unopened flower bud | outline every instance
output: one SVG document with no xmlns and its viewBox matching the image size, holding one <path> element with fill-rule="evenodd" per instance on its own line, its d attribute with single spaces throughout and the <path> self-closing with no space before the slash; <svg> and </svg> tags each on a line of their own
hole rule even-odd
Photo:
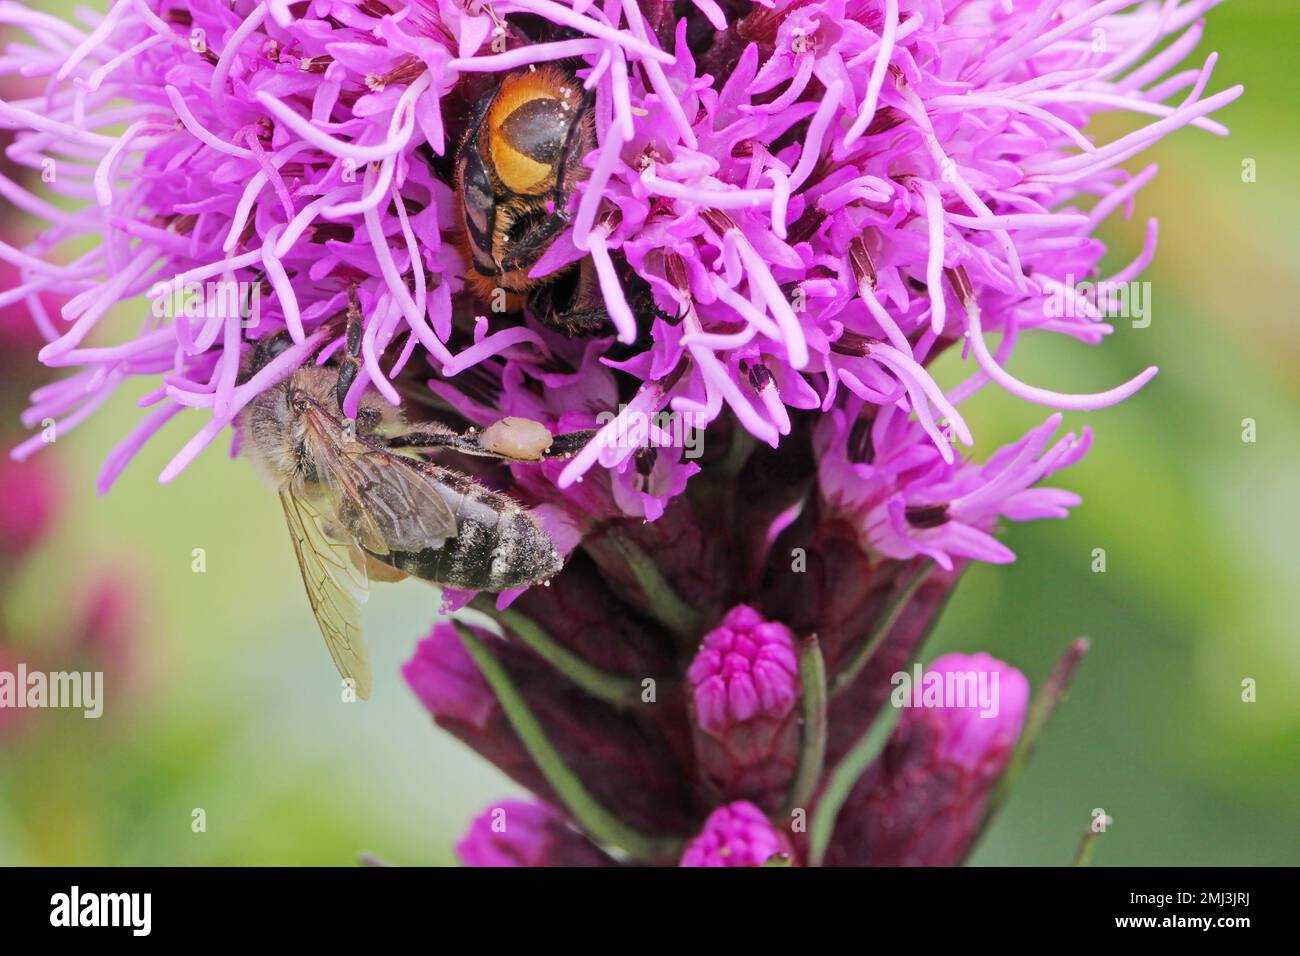
<svg viewBox="0 0 1300 956">
<path fill-rule="evenodd" d="M 799 735 L 796 705 L 800 694 L 797 654 L 793 634 L 784 624 L 768 621 L 747 604 L 732 608 L 718 627 L 706 634 L 688 671 L 697 759 L 705 779 L 725 797 L 744 797 L 768 808 L 780 802 L 798 757 Z"/>
<path fill-rule="evenodd" d="M 476 818 L 456 846 L 456 854 L 464 865 L 475 867 L 545 867 L 606 866 L 614 864 L 612 859 L 565 821 L 559 813 L 543 803 L 508 800 L 487 808 Z"/>
<path fill-rule="evenodd" d="M 747 801 L 737 801 L 718 808 L 708 817 L 700 834 L 687 845 L 679 864 L 683 867 L 730 867 L 763 866 L 775 856 L 791 853 L 791 848 L 784 835 L 773 826 L 758 807 Z"/>
<path fill-rule="evenodd" d="M 497 701 L 480 672 L 462 646 L 451 624 L 441 623 L 435 626 L 431 634 L 417 645 L 415 654 L 401 669 L 409 686 L 435 718 L 461 722 L 482 730 L 497 708 Z"/>
<path fill-rule="evenodd" d="M 946 698 L 941 706 L 907 706 L 883 752 L 857 783 L 838 818 L 835 841 L 826 857 L 827 865 L 863 865 L 952 866 L 962 862 L 977 834 L 987 799 L 1009 762 L 1023 724 L 1029 698 L 1029 684 L 1021 672 L 983 653 L 974 655 L 951 654 L 938 658 L 925 669 L 926 675 L 943 675 L 945 691 L 963 681 L 966 697 L 961 706 Z"/>
</svg>

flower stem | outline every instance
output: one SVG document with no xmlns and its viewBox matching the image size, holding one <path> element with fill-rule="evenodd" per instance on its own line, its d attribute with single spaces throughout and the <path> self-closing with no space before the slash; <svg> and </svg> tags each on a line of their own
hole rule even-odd
<svg viewBox="0 0 1300 956">
<path fill-rule="evenodd" d="M 934 568 L 933 562 L 927 561 L 922 564 L 890 603 L 875 627 L 851 658 L 836 674 L 829 687 L 829 696 L 834 697 L 852 685 L 878 648 L 893 629 L 905 609 Z"/>
<path fill-rule="evenodd" d="M 1085 638 L 1079 638 L 1072 642 L 1030 704 L 1019 740 L 1006 769 L 989 799 L 971 847 L 977 844 L 1005 802 L 1019 775 L 1028 761 L 1047 722 L 1068 691 L 1076 669 L 1089 648 L 1089 641 Z"/>
<path fill-rule="evenodd" d="M 590 664 L 557 641 L 538 623 L 522 612 L 511 608 L 497 610 L 480 596 L 471 602 L 471 606 L 498 619 L 512 634 L 585 692 L 616 707 L 624 708 L 637 703 L 640 698 L 640 685 L 637 680 L 610 674 Z"/>
<path fill-rule="evenodd" d="M 799 670 L 802 687 L 802 740 L 798 763 L 786 802 L 779 815 L 786 820 L 796 808 L 805 807 L 813 795 L 823 772 L 827 737 L 827 700 L 825 666 L 817 637 L 812 635 L 802 641 L 799 652 Z"/>
<path fill-rule="evenodd" d="M 470 629 L 461 622 L 452 620 L 452 624 L 469 654 L 496 695 L 509 722 L 548 783 L 573 818 L 593 840 L 633 859 L 659 861 L 674 860 L 680 854 L 681 840 L 647 835 L 625 824 L 596 801 L 573 771 L 567 766 L 504 668 Z"/>
<path fill-rule="evenodd" d="M 809 863 L 814 866 L 821 865 L 833 834 L 838 815 L 853 788 L 871 762 L 883 748 L 899 717 L 900 711 L 894 707 L 883 708 L 869 727 L 835 768 L 831 772 L 812 819 L 810 838 Z"/>
<path fill-rule="evenodd" d="M 1081 839 L 1076 850 L 1074 858 L 1071 865 L 1075 867 L 1085 867 L 1089 866 L 1096 847 L 1096 842 L 1100 832 L 1089 827 Z"/>
</svg>

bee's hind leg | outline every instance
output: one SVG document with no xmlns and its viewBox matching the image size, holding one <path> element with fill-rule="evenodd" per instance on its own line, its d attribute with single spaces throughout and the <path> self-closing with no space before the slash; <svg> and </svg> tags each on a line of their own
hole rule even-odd
<svg viewBox="0 0 1300 956">
<path fill-rule="evenodd" d="M 419 425 L 399 435 L 386 439 L 386 446 L 391 449 L 432 450 L 444 448 L 479 457 L 491 457 L 509 461 L 537 461 L 545 459 L 562 459 L 572 457 L 596 435 L 596 429 L 581 430 L 555 435 L 538 422 L 518 417 L 507 417 L 481 430 L 474 429 L 460 434 L 438 424 Z"/>
</svg>

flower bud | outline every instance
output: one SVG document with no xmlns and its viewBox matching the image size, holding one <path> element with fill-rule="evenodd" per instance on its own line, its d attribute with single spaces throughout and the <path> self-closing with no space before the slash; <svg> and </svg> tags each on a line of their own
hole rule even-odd
<svg viewBox="0 0 1300 956">
<path fill-rule="evenodd" d="M 741 604 L 730 611 L 718 627 L 706 634 L 687 673 L 697 759 L 703 777 L 717 792 L 728 798 L 745 798 L 770 808 L 781 802 L 798 758 L 799 732 L 796 706 L 800 693 L 797 655 L 793 633 L 783 624 L 765 620 L 755 609 Z"/>
<path fill-rule="evenodd" d="M 401 668 L 404 678 L 420 700 L 436 719 L 460 722 L 480 730 L 484 729 L 497 708 L 497 701 L 475 664 L 464 650 L 451 624 L 438 623 L 431 634 L 417 645 L 415 655 Z"/>
<path fill-rule="evenodd" d="M 967 699 L 961 707 L 946 699 L 941 706 L 907 706 L 882 753 L 855 786 L 837 820 L 835 840 L 826 857 L 826 865 L 865 865 L 952 866 L 963 861 L 977 833 L 987 799 L 1007 765 L 1022 727 L 1029 699 L 1029 684 L 1021 672 L 983 653 L 974 655 L 948 654 L 934 661 L 925 672 L 934 675 L 966 675 L 966 686 L 971 687 L 971 676 L 988 688 L 991 707 Z"/>
<path fill-rule="evenodd" d="M 564 820 L 560 814 L 544 803 L 508 800 L 487 808 L 474 820 L 455 848 L 457 856 L 466 867 L 543 867 L 610 866 L 614 861 Z"/>
<path fill-rule="evenodd" d="M 728 867 L 763 866 L 774 856 L 791 853 L 790 846 L 784 835 L 770 823 L 759 808 L 752 803 L 741 800 L 715 809 L 706 820 L 702 831 L 686 847 L 679 864 L 683 867 Z"/>
</svg>

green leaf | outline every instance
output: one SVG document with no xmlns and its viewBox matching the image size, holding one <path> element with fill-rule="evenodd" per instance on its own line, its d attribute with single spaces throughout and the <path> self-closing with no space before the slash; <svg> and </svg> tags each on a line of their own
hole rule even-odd
<svg viewBox="0 0 1300 956">
<path fill-rule="evenodd" d="M 640 684 L 638 680 L 611 674 L 592 665 L 557 641 L 539 624 L 521 611 L 510 608 L 497 611 L 491 599 L 480 595 L 471 602 L 472 607 L 498 620 L 512 634 L 588 694 L 620 708 L 638 703 L 640 699 Z"/>
<path fill-rule="evenodd" d="M 853 788 L 866 769 L 883 748 L 900 716 L 899 708 L 886 706 L 831 773 L 813 816 L 811 825 L 809 859 L 811 865 L 820 867 L 830 842 L 839 813 Z"/>
<path fill-rule="evenodd" d="M 802 687 L 802 740 L 798 763 L 786 802 L 779 815 L 783 819 L 788 818 L 795 808 L 804 807 L 812 797 L 823 772 L 827 735 L 827 700 L 825 666 L 816 635 L 803 639 L 799 652 L 799 670 Z"/>
</svg>

